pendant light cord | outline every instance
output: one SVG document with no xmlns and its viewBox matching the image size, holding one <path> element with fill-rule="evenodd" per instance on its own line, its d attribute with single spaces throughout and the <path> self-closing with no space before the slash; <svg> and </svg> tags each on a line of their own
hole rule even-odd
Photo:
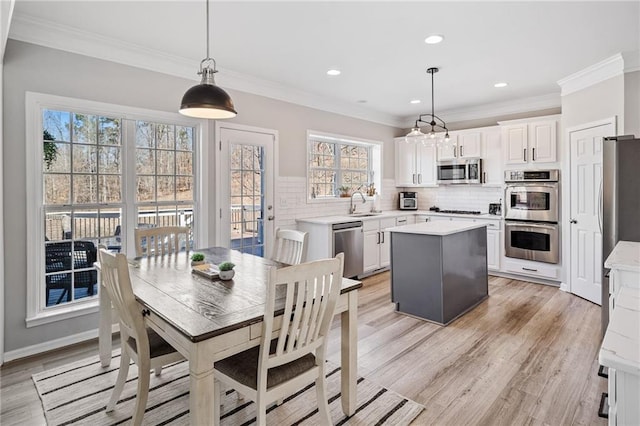
<svg viewBox="0 0 640 426">
<path fill-rule="evenodd" d="M 210 59 L 210 48 L 209 50 L 210 45 L 209 38 L 210 38 L 209 29 L 209 0 L 206 0 L 206 59 Z"/>
</svg>

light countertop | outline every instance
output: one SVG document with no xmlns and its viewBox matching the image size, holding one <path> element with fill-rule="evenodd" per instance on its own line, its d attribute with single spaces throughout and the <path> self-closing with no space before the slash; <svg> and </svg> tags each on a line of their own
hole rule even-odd
<svg viewBox="0 0 640 426">
<path fill-rule="evenodd" d="M 603 265 L 608 268 L 636 272 L 640 272 L 640 242 L 619 241 Z"/>
<path fill-rule="evenodd" d="M 640 376 L 640 289 L 628 287 L 622 287 L 615 300 L 616 306 L 611 315 L 610 321 L 599 354 L 599 361 L 603 365 Z"/>
<path fill-rule="evenodd" d="M 464 221 L 457 221 L 448 221 L 426 222 L 388 228 L 387 231 L 392 232 L 429 235 L 438 236 L 444 236 L 473 229 L 486 227 L 486 224 Z"/>
<path fill-rule="evenodd" d="M 389 211 L 385 211 L 369 216 L 359 216 L 358 214 L 368 214 L 368 212 L 361 212 L 355 215 L 335 215 L 296 219 L 297 222 L 313 223 L 316 224 L 327 225 L 362 220 L 362 221 L 405 216 L 427 215 L 430 216 L 455 217 L 469 219 L 500 220 L 503 218 L 498 215 L 483 214 L 477 215 L 470 215 L 442 213 L 425 210 L 393 210 Z"/>
</svg>

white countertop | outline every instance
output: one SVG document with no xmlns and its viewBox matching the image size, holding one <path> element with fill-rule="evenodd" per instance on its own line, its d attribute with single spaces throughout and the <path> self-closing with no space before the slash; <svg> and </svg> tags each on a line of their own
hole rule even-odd
<svg viewBox="0 0 640 426">
<path fill-rule="evenodd" d="M 336 215 L 296 219 L 297 222 L 304 222 L 325 225 L 329 225 L 337 223 L 350 222 L 360 220 L 364 221 L 371 220 L 404 216 L 427 215 L 431 216 L 456 217 L 471 219 L 478 219 L 501 220 L 503 216 L 486 214 L 475 215 L 467 214 L 466 215 L 460 214 L 441 213 L 437 212 L 420 210 L 393 210 L 389 211 L 385 211 L 369 216 Z M 369 212 L 360 212 L 363 213 L 367 214 Z"/>
<path fill-rule="evenodd" d="M 478 228 L 486 227 L 486 224 L 463 221 L 439 221 L 435 222 L 425 222 L 389 228 L 386 230 L 392 232 L 431 235 L 438 236 L 443 236 Z"/>
<path fill-rule="evenodd" d="M 608 268 L 636 272 L 640 272 L 640 242 L 619 241 L 603 265 Z"/>
<path fill-rule="evenodd" d="M 622 287 L 615 299 L 616 306 L 611 315 L 610 321 L 599 354 L 600 364 L 622 371 L 636 375 L 640 375 L 640 289 L 628 287 Z"/>
</svg>

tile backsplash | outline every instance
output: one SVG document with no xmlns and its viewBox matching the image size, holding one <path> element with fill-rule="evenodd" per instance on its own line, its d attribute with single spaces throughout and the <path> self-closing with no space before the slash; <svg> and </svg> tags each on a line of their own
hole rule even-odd
<svg viewBox="0 0 640 426">
<path fill-rule="evenodd" d="M 442 209 L 469 210 L 477 210 L 487 214 L 489 203 L 497 203 L 503 196 L 504 192 L 501 187 L 486 187 L 470 185 L 452 185 L 433 188 L 396 188 L 394 179 L 383 179 L 380 200 L 380 209 L 385 210 L 398 210 L 398 192 L 404 190 L 418 192 L 418 206 L 420 210 L 427 210 L 432 206 L 436 206 Z M 306 177 L 279 177 L 276 183 L 275 208 L 276 226 L 283 228 L 296 228 L 296 219 L 323 216 L 347 215 L 350 203 L 350 198 L 326 200 L 307 200 L 306 187 Z M 363 204 L 358 196 L 354 201 L 358 212 L 366 212 L 371 210 L 372 206 L 371 199 Z"/>
</svg>

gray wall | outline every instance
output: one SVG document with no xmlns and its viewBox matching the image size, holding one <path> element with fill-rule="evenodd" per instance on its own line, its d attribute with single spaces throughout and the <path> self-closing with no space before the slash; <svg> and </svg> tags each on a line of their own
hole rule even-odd
<svg viewBox="0 0 640 426">
<path fill-rule="evenodd" d="M 624 105 L 625 125 L 624 134 L 632 134 L 639 138 L 640 138 L 640 71 L 633 72 L 625 73 L 624 86 Z"/>
<path fill-rule="evenodd" d="M 43 325 L 27 329 L 25 325 L 26 307 L 26 257 L 25 118 L 25 92 L 30 91 L 163 111 L 176 112 L 182 95 L 194 82 L 187 80 L 61 51 L 10 40 L 5 54 L 3 83 L 4 93 L 4 162 L 2 167 L 4 179 L 4 224 L 5 240 L 11 242 L 11 250 L 5 251 L 5 351 L 11 351 L 97 328 L 98 314 Z M 233 122 L 279 130 L 281 156 L 279 176 L 305 176 L 305 147 L 306 129 L 312 129 L 357 137 L 385 141 L 384 178 L 394 178 L 393 137 L 403 132 L 398 129 L 236 91 L 230 91 L 240 115 Z"/>
<path fill-rule="evenodd" d="M 562 97 L 562 126 L 561 139 L 564 139 L 566 128 L 604 119 L 614 116 L 618 117 L 617 123 L 619 133 L 624 127 L 624 84 L 625 80 L 624 75 L 620 75 L 601 82 L 581 90 Z"/>
</svg>

